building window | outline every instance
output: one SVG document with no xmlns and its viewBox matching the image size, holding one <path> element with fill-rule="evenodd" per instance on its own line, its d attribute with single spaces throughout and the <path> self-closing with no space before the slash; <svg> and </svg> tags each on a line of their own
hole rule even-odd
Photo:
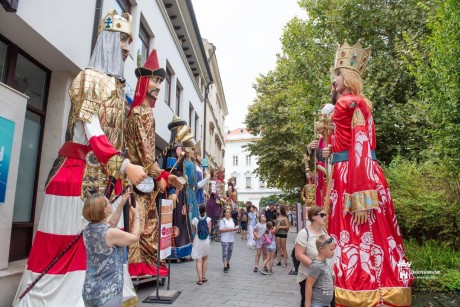
<svg viewBox="0 0 460 307">
<path fill-rule="evenodd" d="M 251 155 L 246 155 L 246 166 L 250 166 L 251 164 Z"/>
<path fill-rule="evenodd" d="M 250 177 L 246 177 L 246 188 L 249 189 L 251 188 L 251 177 L 249 176 Z"/>
<path fill-rule="evenodd" d="M 140 67 L 144 65 L 148 57 L 149 53 L 150 40 L 150 36 L 145 26 L 141 22 L 139 32 L 139 47 L 137 55 L 137 65 Z"/>
<path fill-rule="evenodd" d="M 166 69 L 166 75 L 164 83 L 165 83 L 165 103 L 170 107 L 171 107 L 171 103 L 170 99 L 171 93 L 171 83 L 172 75 L 171 71 L 167 68 Z"/>
<path fill-rule="evenodd" d="M 233 166 L 238 166 L 238 156 L 236 155 L 234 156 L 233 157 Z"/>
<path fill-rule="evenodd" d="M 178 116 L 180 116 L 180 108 L 181 92 L 181 88 L 178 81 L 177 80 L 176 93 L 175 111 L 175 114 Z"/>
<path fill-rule="evenodd" d="M 9 262 L 29 257 L 30 248 L 32 243 L 37 187 L 39 171 L 39 161 L 42 143 L 50 76 L 51 72 L 13 44 L 0 36 L 0 68 L 2 72 L 0 81 L 6 84 L 29 97 L 27 103 L 19 161 L 18 175 L 16 185 L 21 188 L 15 195 L 12 228 L 9 255 Z"/>
<path fill-rule="evenodd" d="M 131 14 L 131 2 L 130 4 L 129 0 L 114 0 L 113 2 L 113 6 L 117 12 L 120 15 L 125 12 Z"/>
<path fill-rule="evenodd" d="M 264 181 L 260 181 L 259 183 L 259 187 L 261 188 L 265 188 L 266 186 L 265 182 Z"/>
</svg>

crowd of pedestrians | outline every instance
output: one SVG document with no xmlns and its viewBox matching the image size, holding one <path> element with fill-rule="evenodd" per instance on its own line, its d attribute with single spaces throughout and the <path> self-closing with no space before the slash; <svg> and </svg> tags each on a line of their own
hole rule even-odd
<svg viewBox="0 0 460 307">
<path fill-rule="evenodd" d="M 254 250 L 254 263 L 252 271 L 262 275 L 270 275 L 274 273 L 274 267 L 287 267 L 289 254 L 292 258 L 294 269 L 287 274 L 296 276 L 300 288 L 301 298 L 301 306 L 334 306 L 333 292 L 334 294 L 332 268 L 335 243 L 332 238 L 328 236 L 326 229 L 327 216 L 321 207 L 311 207 L 308 212 L 308 226 L 301 229 L 295 238 L 288 238 L 289 230 L 295 221 L 296 217 L 293 211 L 283 205 L 269 202 L 266 210 L 260 210 L 249 202 L 246 202 L 247 207 L 237 210 L 227 207 L 223 209 L 219 223 L 219 228 L 221 239 L 223 272 L 228 274 L 235 240 L 235 234 L 240 233 L 241 240 L 247 240 L 247 247 Z M 201 285 L 207 281 L 206 277 L 207 256 L 209 252 L 210 241 L 208 236 L 204 241 L 198 237 L 199 227 L 199 219 L 207 220 L 206 226 L 210 233 L 211 226 L 210 219 L 205 216 L 206 212 L 204 205 L 200 210 L 200 219 L 195 218 L 192 223 L 195 236 L 193 246 L 192 256 L 196 261 L 196 265 L 198 276 L 197 284 Z M 296 242 L 292 253 L 288 253 L 286 244 L 289 239 Z"/>
</svg>

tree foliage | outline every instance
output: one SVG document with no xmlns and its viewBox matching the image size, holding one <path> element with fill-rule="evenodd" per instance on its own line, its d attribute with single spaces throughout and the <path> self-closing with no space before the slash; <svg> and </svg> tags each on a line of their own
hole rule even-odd
<svg viewBox="0 0 460 307">
<path fill-rule="evenodd" d="M 433 127 L 427 133 L 431 138 L 432 142 L 428 149 L 427 155 L 434 158 L 451 167 L 451 174 L 454 178 L 458 176 L 460 167 L 460 157 L 458 153 L 460 148 L 460 66 L 460 4 L 458 0 L 436 0 L 436 9 L 431 12 L 427 23 L 430 33 L 426 40 L 420 41 L 415 33 L 408 32 L 406 42 L 411 48 L 415 62 L 409 61 L 408 66 L 411 73 L 415 78 L 419 90 L 417 104 L 420 109 L 424 111 Z M 430 7 L 422 6 L 426 11 L 430 11 Z"/>
<path fill-rule="evenodd" d="M 460 204 L 460 177 L 451 177 L 452 171 L 447 166 L 438 164 L 430 160 L 416 163 L 400 157 L 396 157 L 385 170 L 389 184 L 392 189 L 392 196 L 403 238 L 413 238 L 420 244 L 428 240 L 438 240 L 452 248 L 460 251 L 460 239 L 458 235 L 460 231 L 460 213 L 458 209 Z"/>
<path fill-rule="evenodd" d="M 433 137 L 440 138 L 436 144 L 440 156 L 455 156 L 452 151 L 458 151 L 459 114 L 458 101 L 459 52 L 458 33 L 458 0 L 435 0 L 420 2 L 416 0 L 370 0 L 366 1 L 350 0 L 337 0 L 325 1 L 303 0 L 298 3 L 307 13 L 308 19 L 294 18 L 286 25 L 281 39 L 282 53 L 278 55 L 276 68 L 259 77 L 254 85 L 257 95 L 246 117 L 247 129 L 262 136 L 261 140 L 247 145 L 252 155 L 258 155 L 259 167 L 256 171 L 269 186 L 275 186 L 285 191 L 296 191 L 303 183 L 304 174 L 302 161 L 306 146 L 313 138 L 313 114 L 325 103 L 330 101 L 329 69 L 333 63 L 337 43 L 347 40 L 351 45 L 360 39 L 363 46 L 372 46 L 371 59 L 363 77 L 365 94 L 374 102 L 374 116 L 377 132 L 377 157 L 387 165 L 398 155 L 414 161 L 426 159 L 427 148 L 431 150 Z M 445 146 L 449 142 L 457 144 L 452 150 Z M 437 93 L 440 88 L 444 91 L 441 97 Z M 443 108 L 436 107 L 441 103 Z"/>
</svg>

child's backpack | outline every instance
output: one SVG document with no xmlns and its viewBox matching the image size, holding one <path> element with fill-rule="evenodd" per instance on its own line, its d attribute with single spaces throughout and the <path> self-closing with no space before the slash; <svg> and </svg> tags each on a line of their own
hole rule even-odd
<svg viewBox="0 0 460 307">
<path fill-rule="evenodd" d="M 198 238 L 201 240 L 204 240 L 208 238 L 209 234 L 209 230 L 206 215 L 204 218 L 199 220 L 198 222 L 197 229 Z"/>
<path fill-rule="evenodd" d="M 271 237 L 267 234 L 264 233 L 262 237 L 263 239 L 263 244 L 266 245 L 270 245 L 272 242 L 272 237 Z"/>
<path fill-rule="evenodd" d="M 248 220 L 248 218 L 247 213 L 243 213 L 241 219 L 242 222 L 247 222 Z"/>
</svg>

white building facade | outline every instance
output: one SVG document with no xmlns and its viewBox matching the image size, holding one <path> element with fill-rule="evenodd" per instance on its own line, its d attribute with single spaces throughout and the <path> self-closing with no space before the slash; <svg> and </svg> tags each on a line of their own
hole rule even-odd
<svg viewBox="0 0 460 307">
<path fill-rule="evenodd" d="M 251 156 L 249 151 L 242 147 L 251 142 L 257 141 L 258 137 L 251 135 L 245 128 L 239 128 L 228 132 L 225 136 L 225 170 L 226 180 L 232 177 L 236 177 L 236 186 L 239 201 L 251 201 L 254 206 L 259 207 L 259 202 L 262 197 L 281 193 L 281 191 L 277 189 L 267 188 L 265 182 L 261 181 L 257 175 L 252 172 L 258 167 L 257 156 Z"/>
<path fill-rule="evenodd" d="M 206 40 L 203 40 L 203 44 L 205 48 L 213 78 L 213 82 L 209 84 L 206 102 L 205 129 L 204 144 L 203 149 L 204 153 L 203 157 L 207 158 L 209 167 L 206 171 L 209 172 L 209 168 L 217 168 L 224 164 L 225 150 L 225 129 L 225 118 L 228 114 L 228 110 L 223 88 L 222 79 L 221 81 L 217 57 L 216 47 L 211 43 Z"/>
<path fill-rule="evenodd" d="M 78 73 L 88 64 L 97 36 L 97 27 L 100 21 L 110 9 L 131 13 L 133 21 L 131 52 L 125 63 L 125 74 L 128 98 L 132 96 L 137 81 L 134 72 L 136 67 L 143 64 L 153 49 L 157 49 L 160 66 L 164 67 L 167 73 L 154 110 L 156 122 L 156 152 L 161 152 L 169 142 L 170 134 L 167 126 L 175 113 L 188 122 L 197 141 L 203 138 L 205 110 L 205 86 L 213 81 L 206 54 L 193 9 L 191 0 L 157 0 L 145 1 L 123 0 L 67 1 L 57 0 L 0 0 L 0 112 L 0 132 L 5 123 L 14 125 L 11 134 L 11 153 L 8 157 L 2 154 L 0 161 L 7 164 L 8 175 L 4 189 L 4 200 L 0 204 L 0 296 L 0 306 L 10 306 L 25 264 L 39 220 L 44 196 L 44 185 L 58 151 L 64 141 L 70 102 L 67 92 L 71 83 Z M 0 134 L 2 143 L 5 136 Z M 3 153 L 3 143 L 0 148 Z"/>
</svg>

